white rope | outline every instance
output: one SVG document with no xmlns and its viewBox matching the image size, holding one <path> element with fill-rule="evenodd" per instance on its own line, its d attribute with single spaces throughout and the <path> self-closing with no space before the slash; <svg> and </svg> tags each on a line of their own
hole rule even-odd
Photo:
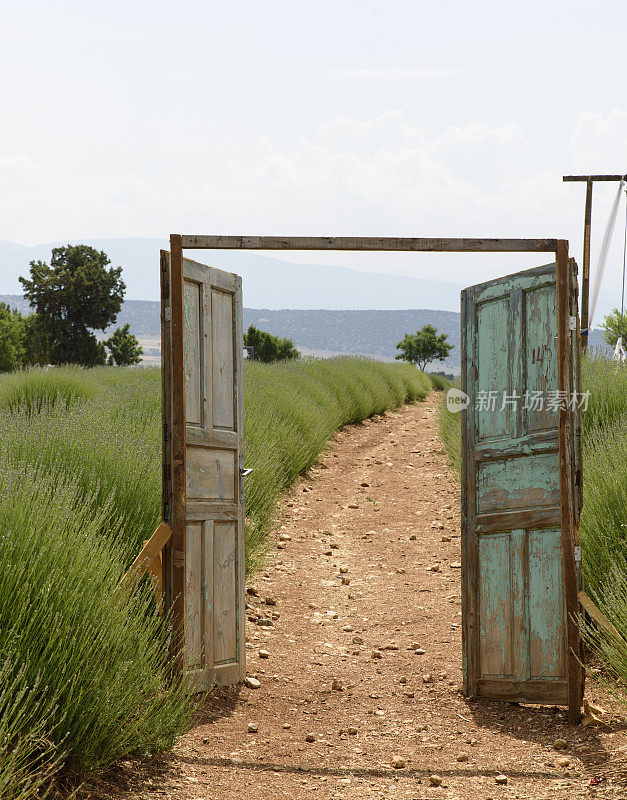
<svg viewBox="0 0 627 800">
<path fill-rule="evenodd" d="M 602 243 L 595 275 L 590 306 L 588 324 L 588 329 L 591 331 L 599 292 L 611 240 L 616 220 L 622 190 L 625 184 L 624 179 L 620 181 L 618 189 L 610 214 L 606 227 Z"/>
</svg>

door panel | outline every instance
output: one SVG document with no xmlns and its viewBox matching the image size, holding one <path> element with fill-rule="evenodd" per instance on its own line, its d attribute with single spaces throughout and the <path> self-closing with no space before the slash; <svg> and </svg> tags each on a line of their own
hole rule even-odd
<svg viewBox="0 0 627 800">
<path fill-rule="evenodd" d="M 241 278 L 182 257 L 180 295 L 168 297 L 174 307 L 179 301 L 182 324 L 182 387 L 176 384 L 176 363 L 171 365 L 170 393 L 174 400 L 178 390 L 184 395 L 183 502 L 177 519 L 177 503 L 164 504 L 164 514 L 172 508 L 173 540 L 178 530 L 182 531 L 181 557 L 174 552 L 170 569 L 166 569 L 166 595 L 175 611 L 182 608 L 183 664 L 189 691 L 206 691 L 216 684 L 235 683 L 245 675 L 244 623 L 244 545 L 243 500 L 240 476 L 242 443 L 242 323 Z M 184 578 L 178 592 L 182 603 L 178 606 L 173 567 L 182 562 Z M 173 342 L 168 352 L 177 352 Z"/>
<path fill-rule="evenodd" d="M 464 290 L 462 294 L 462 385 L 470 400 L 463 419 L 462 528 L 465 689 L 468 694 L 494 698 L 540 702 L 565 702 L 567 698 L 566 624 L 561 534 L 558 411 L 547 402 L 558 387 L 556 279 L 555 265 L 551 264 Z M 578 348 L 571 349 L 576 360 Z"/>
</svg>

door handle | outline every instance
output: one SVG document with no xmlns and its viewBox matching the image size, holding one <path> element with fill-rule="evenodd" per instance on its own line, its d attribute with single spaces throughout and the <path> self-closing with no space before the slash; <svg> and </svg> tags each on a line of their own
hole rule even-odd
<svg viewBox="0 0 627 800">
<path fill-rule="evenodd" d="M 248 468 L 240 467 L 239 471 L 240 477 L 244 478 L 251 474 L 253 472 L 253 468 Z"/>
</svg>

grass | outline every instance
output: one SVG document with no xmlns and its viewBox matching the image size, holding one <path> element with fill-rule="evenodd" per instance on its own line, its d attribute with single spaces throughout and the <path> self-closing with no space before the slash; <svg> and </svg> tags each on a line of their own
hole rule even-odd
<svg viewBox="0 0 627 800">
<path fill-rule="evenodd" d="M 583 446 L 584 503 L 580 523 L 583 574 L 586 590 L 617 629 L 627 637 L 627 369 L 604 357 L 596 356 L 584 359 L 582 366 L 583 391 L 590 391 L 588 407 L 583 414 L 584 433 Z M 627 688 L 627 643 L 610 639 L 589 626 L 584 633 L 611 674 Z M 460 468 L 460 415 L 448 413 L 444 400 L 439 409 L 439 428 L 445 451 L 459 474 Z"/>
<path fill-rule="evenodd" d="M 189 720 L 190 704 L 176 682 L 168 681 L 168 627 L 156 615 L 148 587 L 142 587 L 129 599 L 115 589 L 126 567 L 160 520 L 160 371 L 101 368 L 87 371 L 69 368 L 7 375 L 0 377 L 0 738 L 0 800 L 43 797 L 55 772 L 75 777 L 102 769 L 120 758 L 167 749 Z M 245 465 L 255 468 L 246 485 L 246 554 L 249 573 L 262 561 L 279 495 L 314 462 L 336 429 L 407 402 L 424 399 L 431 386 L 429 379 L 409 364 L 384 364 L 355 358 L 273 365 L 247 364 L 245 371 Z"/>
</svg>

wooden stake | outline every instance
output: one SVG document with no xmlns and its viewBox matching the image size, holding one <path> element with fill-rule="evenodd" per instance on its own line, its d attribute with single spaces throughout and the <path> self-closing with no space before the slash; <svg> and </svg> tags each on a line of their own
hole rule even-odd
<svg viewBox="0 0 627 800">
<path fill-rule="evenodd" d="M 570 723 L 578 723 L 581 717 L 580 699 L 581 695 L 582 670 L 578 658 L 580 651 L 580 638 L 577 620 L 578 607 L 576 566 L 573 539 L 574 516 L 571 477 L 571 449 L 569 400 L 571 392 L 570 379 L 570 308 L 569 299 L 570 283 L 568 249 L 568 242 L 559 239 L 556 252 L 557 313 L 558 321 L 558 389 L 564 401 L 560 403 L 559 416 L 559 454 L 561 533 L 567 642 L 568 712 Z"/>
<path fill-rule="evenodd" d="M 600 628 L 609 636 L 624 641 L 624 637 L 619 632 L 616 628 L 598 608 L 589 597 L 584 590 L 578 592 L 578 600 L 582 607 L 596 624 Z"/>
<path fill-rule="evenodd" d="M 139 581 L 150 567 L 153 561 L 157 558 L 172 535 L 172 531 L 169 525 L 162 521 L 151 537 L 145 541 L 143 547 L 122 579 L 120 586 L 126 588 L 129 594 L 131 594 Z"/>
<path fill-rule="evenodd" d="M 582 348 L 585 352 L 587 348 L 589 335 L 588 327 L 589 323 L 589 291 L 590 257 L 591 219 L 592 197 L 593 180 L 589 177 L 587 182 L 584 224 L 583 259 L 582 290 L 581 315 L 581 326 L 583 333 L 581 338 Z"/>
<path fill-rule="evenodd" d="M 172 349 L 172 487 L 173 493 L 172 516 L 171 575 L 171 589 L 168 593 L 171 602 L 173 631 L 172 652 L 175 670 L 182 671 L 185 641 L 184 619 L 185 597 L 185 535 L 186 513 L 186 475 L 185 468 L 186 432 L 184 365 L 185 354 L 184 348 L 183 269 L 183 260 L 181 236 L 173 233 L 170 237 L 170 257 Z"/>
</svg>

